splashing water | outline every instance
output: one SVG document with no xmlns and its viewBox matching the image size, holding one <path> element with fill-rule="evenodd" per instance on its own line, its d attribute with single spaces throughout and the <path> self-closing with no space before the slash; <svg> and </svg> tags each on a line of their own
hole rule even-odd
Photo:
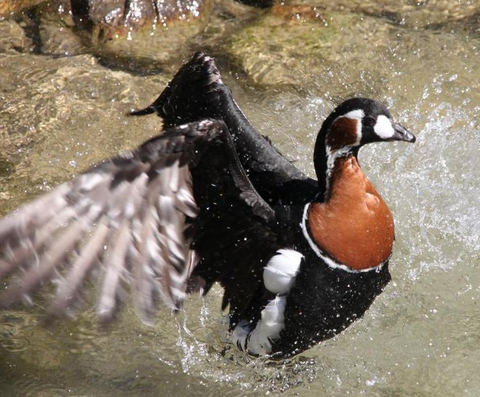
<svg viewBox="0 0 480 397">
<path fill-rule="evenodd" d="M 304 76 L 309 83 L 301 88 L 259 88 L 238 77 L 236 68 L 226 65 L 222 72 L 246 114 L 262 133 L 269 135 L 279 149 L 307 173 L 314 175 L 311 159 L 316 132 L 338 99 L 352 94 L 375 96 L 389 105 L 397 119 L 418 136 L 416 144 L 369 145 L 358 156 L 365 171 L 389 205 L 396 220 L 396 242 L 391 264 L 392 282 L 361 320 L 342 334 L 288 361 L 274 361 L 246 356 L 228 344 L 227 322 L 220 312 L 221 290 L 217 288 L 205 299 L 192 297 L 179 317 L 162 310 L 154 327 L 142 326 L 129 306 L 108 330 L 98 329 L 93 312 L 88 310 L 71 322 L 63 322 L 50 330 L 38 326 L 42 310 L 42 300 L 29 310 L 0 312 L 0 382 L 2 393 L 33 395 L 216 395 L 237 396 L 281 393 L 306 396 L 385 395 L 477 395 L 480 385 L 477 366 L 480 355 L 480 312 L 477 305 L 480 298 L 480 164 L 479 149 L 480 123 L 479 38 L 463 34 L 431 30 L 409 31 L 396 26 L 389 52 L 368 61 L 371 69 L 356 74 L 354 66 L 321 67 Z M 0 209 L 2 215 L 101 159 L 136 145 L 160 131 L 160 122 L 154 118 L 125 118 L 127 110 L 150 102 L 160 91 L 171 75 L 141 77 L 106 69 L 88 55 L 56 59 L 27 54 L 0 57 L 2 99 L 0 118 Z M 360 46 L 350 50 L 363 54 Z"/>
</svg>

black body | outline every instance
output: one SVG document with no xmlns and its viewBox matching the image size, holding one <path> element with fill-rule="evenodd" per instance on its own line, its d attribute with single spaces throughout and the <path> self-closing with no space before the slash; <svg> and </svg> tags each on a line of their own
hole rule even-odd
<svg viewBox="0 0 480 397">
<path fill-rule="evenodd" d="M 179 70 L 166 89 L 152 105 L 133 114 L 146 114 L 155 112 L 170 126 L 206 117 L 220 119 L 225 122 L 232 136 L 240 161 L 255 189 L 276 213 L 275 222 L 266 228 L 261 224 L 250 220 L 240 221 L 226 197 L 214 216 L 210 214 L 201 234 L 194 238 L 194 246 L 202 258 L 194 273 L 207 281 L 207 290 L 217 280 L 225 287 L 224 306 L 230 304 L 231 329 L 243 318 L 256 324 L 263 308 L 273 295 L 264 288 L 262 280 L 263 268 L 279 248 L 288 247 L 296 250 L 305 256 L 294 286 L 288 297 L 285 313 L 285 326 L 278 341 L 273 342 L 275 356 L 286 356 L 296 354 L 323 340 L 333 337 L 363 315 L 390 280 L 387 262 L 380 270 L 366 273 L 350 273 L 329 267 L 309 247 L 299 228 L 304 204 L 319 198 L 321 187 L 316 180 L 309 178 L 284 158 L 267 139 L 257 132 L 234 101 L 230 90 L 221 80 L 212 58 L 199 52 Z M 193 173 L 194 186 L 205 186 L 205 181 L 222 179 L 222 175 L 209 155 L 203 166 Z M 202 200 L 202 193 L 195 196 L 199 202 L 211 203 L 213 199 Z M 332 114 L 323 125 L 327 127 L 338 114 Z"/>
</svg>

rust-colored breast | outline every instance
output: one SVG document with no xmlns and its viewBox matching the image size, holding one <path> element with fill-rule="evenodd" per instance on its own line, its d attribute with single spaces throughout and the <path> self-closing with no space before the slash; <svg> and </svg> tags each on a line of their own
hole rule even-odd
<svg viewBox="0 0 480 397">
<path fill-rule="evenodd" d="M 331 193 L 328 200 L 324 203 L 314 203 L 309 207 L 308 222 L 313 239 L 320 248 L 339 262 L 355 270 L 367 269 L 378 265 L 388 259 L 392 251 L 394 236 L 394 223 L 392 215 L 384 201 L 367 178 L 363 173 L 355 157 L 337 160 L 331 177 Z"/>
</svg>

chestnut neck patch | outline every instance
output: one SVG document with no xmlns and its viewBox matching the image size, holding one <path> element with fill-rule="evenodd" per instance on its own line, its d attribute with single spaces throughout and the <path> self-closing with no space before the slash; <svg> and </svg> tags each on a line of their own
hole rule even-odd
<svg viewBox="0 0 480 397">
<path fill-rule="evenodd" d="M 329 131 L 326 137 L 326 145 L 329 147 L 330 151 L 335 151 L 347 146 L 352 146 L 359 143 L 358 140 L 362 137 L 359 132 L 361 129 L 360 120 L 346 117 L 340 117 L 334 122 Z"/>
</svg>

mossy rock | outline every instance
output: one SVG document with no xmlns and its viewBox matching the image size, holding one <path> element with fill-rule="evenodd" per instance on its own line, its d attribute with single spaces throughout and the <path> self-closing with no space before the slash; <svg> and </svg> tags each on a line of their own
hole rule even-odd
<svg viewBox="0 0 480 397">
<path fill-rule="evenodd" d="M 386 0 L 382 1 L 374 0 L 337 0 L 333 2 L 329 0 L 304 0 L 300 3 L 304 5 L 315 7 L 322 10 L 361 13 L 365 15 L 384 18 L 394 23 L 399 25 L 417 28 L 421 28 L 432 25 L 441 25 L 471 17 L 480 11 L 480 3 L 466 0 L 453 1 L 449 0 Z M 287 7 L 297 4 L 298 0 L 281 1 Z"/>
<path fill-rule="evenodd" d="M 201 32 L 206 27 L 212 6 L 212 0 L 195 1 L 189 0 L 170 0 L 159 2 L 154 2 L 143 0 L 135 0 L 130 2 L 123 2 L 115 1 L 107 3 L 99 1 L 93 1 L 89 11 L 89 34 L 94 53 L 102 58 L 108 63 L 125 69 L 148 72 L 148 68 L 155 69 L 155 64 L 159 64 L 157 69 L 161 69 L 164 64 L 171 61 L 178 61 L 187 54 L 187 46 L 190 40 Z"/>
<path fill-rule="evenodd" d="M 6 18 L 11 17 L 17 15 L 26 9 L 33 7 L 46 1 L 47 0 L 2 0 L 0 3 L 0 18 Z"/>
<path fill-rule="evenodd" d="M 267 86 L 283 85 L 287 84 L 299 87 L 313 84 L 323 86 L 322 77 L 328 79 L 328 74 L 335 69 L 341 73 L 361 78 L 362 71 L 373 59 L 377 59 L 388 50 L 390 38 L 394 27 L 386 21 L 351 13 L 333 12 L 324 12 L 312 7 L 297 7 L 290 13 L 281 8 L 274 9 L 252 25 L 246 28 L 233 38 L 231 48 L 226 49 L 252 80 L 257 84 Z M 350 91 L 355 89 L 350 87 Z"/>
<path fill-rule="evenodd" d="M 27 37 L 24 30 L 18 23 L 12 20 L 5 20 L 0 22 L 0 53 L 8 53 L 29 52 L 33 45 L 32 40 Z M 3 78 L 0 76 L 0 80 Z"/>
</svg>

